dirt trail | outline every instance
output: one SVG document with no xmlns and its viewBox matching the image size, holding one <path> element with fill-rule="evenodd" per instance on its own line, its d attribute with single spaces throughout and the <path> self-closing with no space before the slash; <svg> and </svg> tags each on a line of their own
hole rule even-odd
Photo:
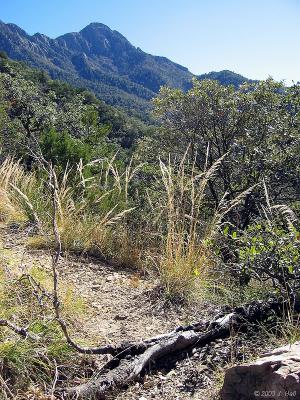
<svg viewBox="0 0 300 400">
<path fill-rule="evenodd" d="M 123 269 L 109 265 L 84 257 L 70 255 L 62 258 L 59 266 L 60 286 L 66 285 L 72 288 L 78 297 L 82 298 L 88 306 L 88 310 L 80 322 L 73 327 L 73 338 L 89 345 L 99 345 L 103 343 L 120 343 L 124 341 L 135 341 L 169 331 L 180 325 L 188 324 L 206 317 L 210 307 L 201 307 L 201 311 L 195 304 L 183 307 L 165 307 L 162 298 L 157 295 L 158 281 L 140 276 L 136 271 Z M 144 384 L 137 384 L 117 396 L 118 400 L 138 399 L 142 400 L 153 399 L 208 399 L 207 395 L 203 388 L 209 385 L 209 379 L 203 372 L 206 368 L 199 359 L 199 353 L 194 359 L 180 362 L 176 368 L 168 372 L 151 375 L 145 378 Z M 33 265 L 39 266 L 51 273 L 51 256 L 48 251 L 27 249 L 28 234 L 13 228 L 7 228 L 1 227 L 2 253 L 13 260 L 13 264 L 25 271 Z"/>
</svg>

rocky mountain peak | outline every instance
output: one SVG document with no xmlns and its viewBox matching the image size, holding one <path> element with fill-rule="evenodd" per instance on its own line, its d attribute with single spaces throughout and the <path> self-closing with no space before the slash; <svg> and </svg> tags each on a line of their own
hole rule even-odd
<svg viewBox="0 0 300 400">
<path fill-rule="evenodd" d="M 93 22 L 78 32 L 67 33 L 54 39 L 40 33 L 31 36 L 15 24 L 6 24 L 0 21 L 0 51 L 4 51 L 12 59 L 24 61 L 31 65 L 45 70 L 53 78 L 65 80 L 73 84 L 91 89 L 100 98 L 109 103 L 134 109 L 145 110 L 149 108 L 149 100 L 156 95 L 162 85 L 178 88 L 186 90 L 191 86 L 192 73 L 186 68 L 173 62 L 165 57 L 160 57 L 149 54 L 134 46 L 119 32 L 111 29 L 103 23 Z M 234 75 L 229 77 L 234 79 Z"/>
</svg>

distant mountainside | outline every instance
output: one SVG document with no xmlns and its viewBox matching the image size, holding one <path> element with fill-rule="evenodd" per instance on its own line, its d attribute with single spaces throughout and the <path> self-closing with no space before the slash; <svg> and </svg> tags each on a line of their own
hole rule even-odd
<svg viewBox="0 0 300 400">
<path fill-rule="evenodd" d="M 226 86 L 229 85 L 233 85 L 236 87 L 246 82 L 256 82 L 253 80 L 251 80 L 239 74 L 233 72 L 229 70 L 224 70 L 217 72 L 213 71 L 208 73 L 197 76 L 198 79 L 202 80 L 207 79 L 216 80 L 220 82 L 221 84 Z"/>
<path fill-rule="evenodd" d="M 23 61 L 32 66 L 43 69 L 49 73 L 52 78 L 64 80 L 76 86 L 89 88 L 100 98 L 110 104 L 141 111 L 148 108 L 149 101 L 158 91 L 162 85 L 185 89 L 190 87 L 193 75 L 188 69 L 165 58 L 148 54 L 132 45 L 124 36 L 101 23 L 91 23 L 79 32 L 65 34 L 55 39 L 50 38 L 42 34 L 37 33 L 31 36 L 15 24 L 6 24 L 0 21 L 0 50 L 5 51 L 10 58 Z M 207 74 L 207 77 L 218 80 L 222 83 L 232 83 L 237 86 L 240 82 L 248 79 L 229 71 Z M 200 75 L 201 80 L 205 75 Z"/>
</svg>

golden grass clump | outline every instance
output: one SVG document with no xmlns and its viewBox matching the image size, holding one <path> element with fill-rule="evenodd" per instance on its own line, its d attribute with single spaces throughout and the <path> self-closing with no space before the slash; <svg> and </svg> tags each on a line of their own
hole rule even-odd
<svg viewBox="0 0 300 400">
<path fill-rule="evenodd" d="M 20 190 L 21 189 L 26 191 L 26 187 L 31 185 L 32 175 L 28 174 L 26 175 L 24 171 L 19 162 L 17 162 L 11 158 L 6 158 L 0 166 L 0 222 L 11 222 L 16 221 L 21 222 L 26 220 L 26 213 L 25 213 L 16 190 Z"/>
<path fill-rule="evenodd" d="M 228 212 L 238 205 L 249 191 L 243 193 L 231 201 L 226 201 L 226 193 L 217 208 L 208 214 L 206 202 L 208 182 L 215 177 L 217 171 L 226 155 L 219 159 L 209 168 L 199 172 L 195 162 L 191 162 L 187 159 L 188 149 L 179 164 L 169 162 L 165 163 L 160 160 L 160 167 L 164 191 L 161 199 L 160 212 L 160 219 L 165 222 L 166 232 L 163 236 L 164 249 L 160 258 L 159 269 L 162 282 L 166 289 L 167 296 L 172 298 L 189 296 L 191 293 L 195 294 L 195 284 L 199 283 L 203 285 L 211 273 L 217 261 L 211 249 L 212 242 L 219 230 L 223 219 Z"/>
<path fill-rule="evenodd" d="M 126 241 L 123 240 L 126 229 L 126 216 L 134 209 L 129 205 L 128 190 L 130 183 L 139 167 L 132 168 L 131 162 L 124 172 L 120 173 L 114 164 L 113 160 L 100 162 L 99 173 L 89 178 L 84 178 L 84 169 L 90 166 L 84 166 L 80 163 L 77 167 L 77 174 L 80 178 L 74 187 L 69 182 L 69 176 L 70 170 L 66 170 L 58 188 L 58 226 L 60 233 L 63 248 L 99 254 L 120 260 L 120 246 L 117 250 L 116 244 L 122 244 L 123 249 L 126 245 Z"/>
<path fill-rule="evenodd" d="M 132 162 L 121 172 L 117 169 L 114 159 L 108 160 L 99 160 L 86 165 L 81 162 L 72 168 L 67 166 L 65 170 L 59 174 L 56 182 L 58 187 L 57 194 L 58 213 L 57 220 L 63 248 L 65 250 L 88 252 L 116 258 L 121 263 L 128 264 L 135 261 L 136 257 L 127 239 L 128 234 L 127 230 L 126 217 L 133 209 L 130 205 L 128 193 L 130 183 L 141 166 L 133 167 Z M 43 171 L 26 172 L 19 162 L 8 157 L 0 166 L 0 181 L 1 187 L 0 196 L 2 200 L 0 208 L 0 219 L 7 222 L 18 216 L 18 220 L 34 222 L 38 229 L 38 234 L 28 239 L 27 246 L 36 249 L 46 248 L 54 244 L 52 229 L 52 202 L 47 177 Z M 97 173 L 90 174 L 86 172 L 92 167 Z"/>
</svg>

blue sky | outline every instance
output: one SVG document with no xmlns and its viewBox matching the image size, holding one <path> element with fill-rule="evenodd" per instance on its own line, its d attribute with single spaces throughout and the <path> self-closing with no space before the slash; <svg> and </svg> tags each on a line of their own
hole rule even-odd
<svg viewBox="0 0 300 400">
<path fill-rule="evenodd" d="M 300 80 L 300 0 L 124 0 L 1 0 L 0 20 L 15 23 L 31 34 L 41 32 L 53 38 L 68 32 L 78 31 L 91 22 L 101 22 L 123 34 L 133 44 L 152 54 L 165 56 L 187 67 L 194 73 L 198 74 L 216 70 L 229 69 L 242 74 L 250 78 L 263 79 L 270 75 L 279 80 L 285 79 L 287 83 Z"/>
</svg>

